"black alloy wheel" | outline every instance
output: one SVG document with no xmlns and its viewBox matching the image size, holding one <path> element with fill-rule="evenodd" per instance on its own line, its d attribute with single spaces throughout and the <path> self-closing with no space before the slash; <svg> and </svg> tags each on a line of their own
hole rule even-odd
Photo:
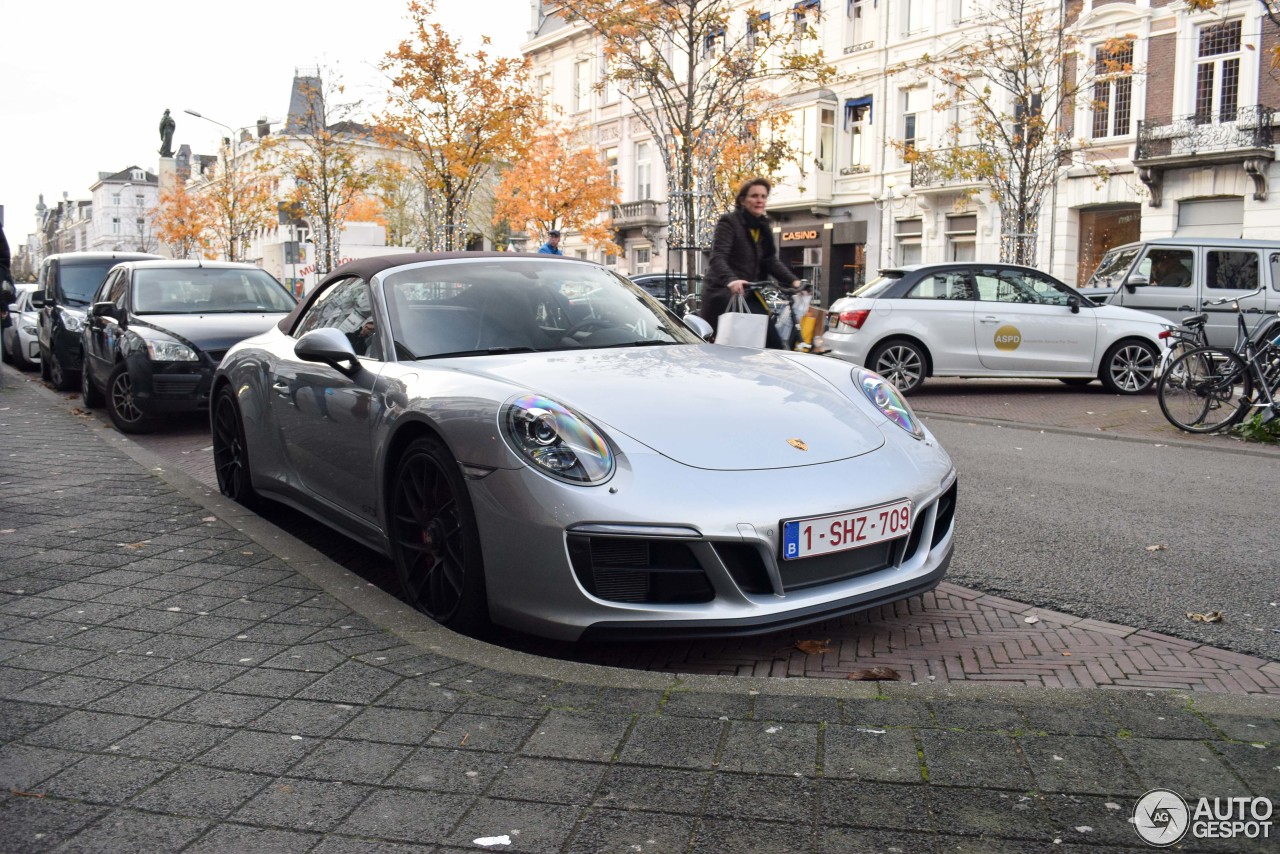
<svg viewBox="0 0 1280 854">
<path fill-rule="evenodd" d="M 480 542 L 466 486 L 457 462 L 439 440 L 423 437 L 412 442 L 392 467 L 388 524 L 391 547 L 404 596 L 409 603 L 443 625 L 459 631 L 473 632 L 485 628 L 489 624 Z"/>
<path fill-rule="evenodd" d="M 261 499 L 253 488 L 243 424 L 234 394 L 229 386 L 224 386 L 216 396 L 212 421 L 212 443 L 216 477 L 221 494 L 250 509 L 258 508 Z"/>
<path fill-rule="evenodd" d="M 103 405 L 104 399 L 102 394 L 92 381 L 89 368 L 87 355 L 82 365 L 80 381 L 82 403 L 86 408 L 91 409 L 99 408 Z"/>
<path fill-rule="evenodd" d="M 1155 347 L 1148 342 L 1131 339 L 1118 342 L 1108 350 L 1101 363 L 1099 377 L 1106 389 L 1112 393 L 1131 395 L 1146 391 L 1154 385 L 1159 364 L 1159 355 Z"/>
<path fill-rule="evenodd" d="M 75 380 L 73 374 L 65 369 L 62 363 L 52 352 L 48 361 L 49 365 L 49 380 L 57 391 L 71 391 L 75 386 Z"/>
<path fill-rule="evenodd" d="M 924 383 L 927 372 L 927 358 L 924 352 L 919 346 L 908 340 L 897 339 L 888 341 L 877 346 L 868 360 L 871 369 L 889 381 L 904 395 L 914 392 Z"/>
<path fill-rule="evenodd" d="M 133 381 L 126 362 L 120 362 L 115 366 L 108 380 L 106 396 L 107 411 L 113 423 L 121 432 L 129 434 L 140 434 L 154 431 L 156 423 L 154 418 L 146 414 L 139 406 L 135 398 Z"/>
</svg>

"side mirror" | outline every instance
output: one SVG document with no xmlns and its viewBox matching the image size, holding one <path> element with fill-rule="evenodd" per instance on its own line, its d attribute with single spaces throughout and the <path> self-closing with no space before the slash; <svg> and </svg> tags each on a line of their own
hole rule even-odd
<svg viewBox="0 0 1280 854">
<path fill-rule="evenodd" d="M 1124 287 L 1130 294 L 1134 293 L 1137 287 L 1145 287 L 1149 285 L 1150 281 L 1147 277 L 1140 274 L 1133 274 L 1124 283 Z"/>
<path fill-rule="evenodd" d="M 112 302 L 105 301 L 92 304 L 89 314 L 93 317 L 101 318 L 105 317 L 109 318 L 118 319 L 116 305 Z"/>
<path fill-rule="evenodd" d="M 1079 297 L 1074 295 L 1068 296 L 1067 304 L 1073 314 L 1079 314 L 1081 306 L 1081 301 Z"/>
<path fill-rule="evenodd" d="M 683 323 L 704 340 L 708 339 L 713 335 L 714 331 L 710 324 L 704 319 L 698 315 L 692 314 L 686 314 L 683 318 Z"/>
<path fill-rule="evenodd" d="M 34 308 L 39 309 L 45 307 L 45 300 L 46 290 L 37 290 L 31 293 L 29 300 L 29 304 Z"/>
<path fill-rule="evenodd" d="M 305 361 L 324 363 L 347 376 L 353 376 L 361 370 L 359 360 L 350 341 L 344 334 L 333 328 L 311 330 L 300 338 L 294 348 L 295 354 Z"/>
</svg>

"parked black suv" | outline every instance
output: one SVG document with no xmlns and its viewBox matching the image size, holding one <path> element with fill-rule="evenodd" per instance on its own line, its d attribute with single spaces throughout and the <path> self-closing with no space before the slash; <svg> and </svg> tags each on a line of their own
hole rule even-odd
<svg viewBox="0 0 1280 854">
<path fill-rule="evenodd" d="M 76 252 L 49 255 L 42 262 L 38 277 L 38 288 L 30 302 L 38 309 L 38 332 L 41 375 L 60 391 L 76 389 L 83 359 L 81 335 L 93 296 L 114 264 L 129 260 L 161 259 L 160 255 L 132 252 Z"/>
</svg>

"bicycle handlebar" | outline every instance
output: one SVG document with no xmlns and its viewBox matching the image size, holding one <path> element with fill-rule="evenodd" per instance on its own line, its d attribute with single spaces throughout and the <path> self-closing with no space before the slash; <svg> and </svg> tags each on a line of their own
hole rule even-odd
<svg viewBox="0 0 1280 854">
<path fill-rule="evenodd" d="M 1206 301 L 1201 304 L 1205 306 L 1212 306 L 1223 305 L 1232 302 L 1238 302 L 1238 300 L 1260 294 L 1265 288 L 1261 286 L 1249 293 L 1230 297 L 1224 297 L 1216 300 Z"/>
</svg>

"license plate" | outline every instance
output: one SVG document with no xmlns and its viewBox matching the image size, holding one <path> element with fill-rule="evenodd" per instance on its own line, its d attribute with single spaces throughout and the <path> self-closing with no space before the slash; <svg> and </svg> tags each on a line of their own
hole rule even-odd
<svg viewBox="0 0 1280 854">
<path fill-rule="evenodd" d="M 910 531 L 912 519 L 912 503 L 909 499 L 892 503 L 838 514 L 783 522 L 782 556 L 784 561 L 831 553 L 865 546 L 906 535 Z"/>
</svg>

